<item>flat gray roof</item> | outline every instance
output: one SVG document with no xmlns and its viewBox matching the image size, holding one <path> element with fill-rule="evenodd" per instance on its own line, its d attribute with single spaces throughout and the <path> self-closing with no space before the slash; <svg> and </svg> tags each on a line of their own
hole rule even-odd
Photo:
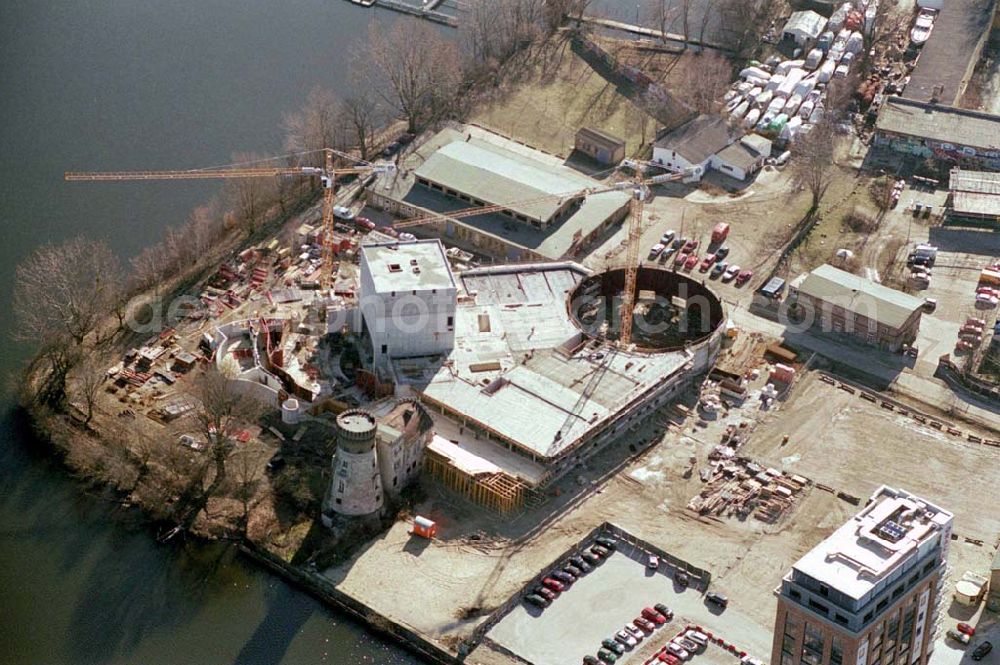
<svg viewBox="0 0 1000 665">
<path fill-rule="evenodd" d="M 455 288 L 455 282 L 441 242 L 435 238 L 426 240 L 400 241 L 362 245 L 361 249 L 362 261 L 367 265 L 372 277 L 376 292 L 383 293 L 394 291 L 442 289 Z"/>
<path fill-rule="evenodd" d="M 1000 152 L 1000 116 L 942 105 L 932 104 L 896 97 L 889 97 L 879 113 L 876 125 L 877 130 L 957 145 L 974 147 L 978 150 Z"/>
<path fill-rule="evenodd" d="M 621 351 L 608 361 L 608 348 L 596 351 L 589 346 L 569 357 L 555 349 L 581 335 L 567 312 L 565 297 L 588 272 L 576 264 L 558 263 L 475 269 L 461 274 L 458 280 L 470 298 L 461 300 L 455 312 L 455 346 L 446 365 L 418 366 L 408 359 L 393 361 L 398 380 L 422 387 L 423 398 L 443 405 L 526 452 L 543 460 L 557 456 L 591 431 L 599 428 L 644 392 L 681 370 L 690 359 L 686 352 L 633 355 Z M 587 398 L 580 400 L 589 378 L 606 361 L 609 365 Z"/>
<path fill-rule="evenodd" d="M 499 145 L 508 151 L 542 163 L 547 168 L 566 172 L 566 176 L 579 180 L 577 190 L 603 185 L 599 181 L 579 173 L 564 165 L 561 159 L 515 142 L 482 128 L 470 125 L 459 129 L 445 128 L 404 158 L 395 174 L 379 176 L 372 189 L 395 200 L 442 214 L 469 207 L 469 203 L 446 196 L 415 184 L 414 174 L 441 147 L 457 141 L 464 141 L 468 135 L 481 142 Z M 586 197 L 576 211 L 557 224 L 550 224 L 546 229 L 537 229 L 529 224 L 515 221 L 498 213 L 480 215 L 454 220 L 451 224 L 470 227 L 493 236 L 506 243 L 528 249 L 550 259 L 560 259 L 571 249 L 576 233 L 585 238 L 628 204 L 628 194 L 620 191 L 612 191 Z"/>
<path fill-rule="evenodd" d="M 949 185 L 952 196 L 952 208 L 956 213 L 989 216 L 1000 216 L 1000 173 L 963 170 L 958 168 L 951 170 Z"/>
<path fill-rule="evenodd" d="M 824 264 L 807 274 L 796 287 L 802 293 L 826 302 L 830 302 L 850 312 L 859 314 L 896 329 L 901 328 L 914 312 L 921 308 L 923 301 L 912 296 L 826 264 Z"/>
<path fill-rule="evenodd" d="M 416 171 L 416 175 L 488 203 L 508 206 L 510 210 L 534 219 L 547 220 L 558 210 L 567 197 L 596 184 L 588 178 L 580 176 L 566 168 L 555 168 L 541 162 L 478 139 L 454 141 L 443 146 L 432 154 Z"/>
<path fill-rule="evenodd" d="M 935 88 L 939 87 L 942 92 L 937 98 L 942 103 L 957 104 L 963 92 L 962 86 L 967 82 L 967 75 L 979 57 L 980 49 L 989 31 L 995 0 L 947 0 L 936 17 L 932 31 L 921 52 L 903 95 L 909 99 L 929 102 L 934 96 Z"/>
</svg>

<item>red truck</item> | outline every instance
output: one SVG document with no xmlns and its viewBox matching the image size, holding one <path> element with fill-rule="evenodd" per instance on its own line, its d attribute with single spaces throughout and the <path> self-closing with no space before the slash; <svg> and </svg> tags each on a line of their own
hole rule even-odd
<svg viewBox="0 0 1000 665">
<path fill-rule="evenodd" d="M 711 239 L 712 244 L 720 244 L 725 241 L 728 236 L 730 229 L 729 223 L 719 222 L 713 229 Z"/>
</svg>

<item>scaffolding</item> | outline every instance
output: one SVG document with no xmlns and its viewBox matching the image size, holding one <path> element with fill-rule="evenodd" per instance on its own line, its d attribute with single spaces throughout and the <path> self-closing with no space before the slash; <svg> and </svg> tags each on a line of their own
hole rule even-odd
<svg viewBox="0 0 1000 665">
<path fill-rule="evenodd" d="M 456 493 L 473 503 L 505 517 L 524 509 L 529 487 L 524 481 L 500 471 L 481 473 L 471 473 L 456 466 L 448 459 L 439 455 L 432 450 L 426 450 L 424 460 L 425 471 L 447 489 Z"/>
</svg>

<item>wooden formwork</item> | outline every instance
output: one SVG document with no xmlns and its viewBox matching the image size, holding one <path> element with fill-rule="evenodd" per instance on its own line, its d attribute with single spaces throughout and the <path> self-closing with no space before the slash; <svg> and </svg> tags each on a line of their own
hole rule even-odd
<svg viewBox="0 0 1000 665">
<path fill-rule="evenodd" d="M 487 473 L 472 475 L 455 466 L 448 460 L 437 455 L 432 451 L 427 451 L 424 460 L 424 469 L 446 488 L 457 493 L 470 501 L 502 516 L 508 515 L 524 508 L 529 488 L 525 482 L 502 472 Z"/>
</svg>

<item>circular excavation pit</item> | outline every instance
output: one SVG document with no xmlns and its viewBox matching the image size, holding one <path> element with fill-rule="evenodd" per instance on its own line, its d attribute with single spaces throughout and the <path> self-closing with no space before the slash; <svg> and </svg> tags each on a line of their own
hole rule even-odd
<svg viewBox="0 0 1000 665">
<path fill-rule="evenodd" d="M 725 318 L 721 300 L 705 285 L 682 274 L 669 270 L 651 267 L 640 267 L 637 274 L 635 306 L 633 312 L 632 342 L 636 350 L 655 353 L 673 351 L 704 341 L 720 328 Z M 625 275 L 624 267 L 593 274 L 581 281 L 571 293 L 568 302 L 569 312 L 575 324 L 586 334 L 611 340 L 619 339 Z"/>
</svg>

